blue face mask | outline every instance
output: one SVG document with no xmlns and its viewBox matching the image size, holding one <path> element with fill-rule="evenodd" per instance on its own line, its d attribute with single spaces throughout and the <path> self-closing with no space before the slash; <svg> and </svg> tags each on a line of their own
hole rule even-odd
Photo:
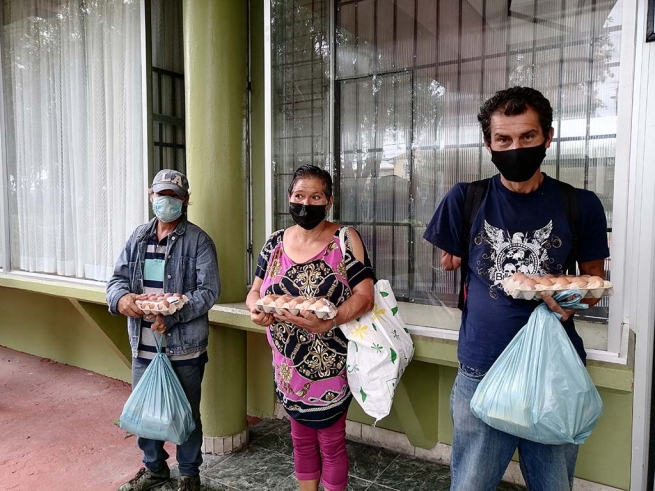
<svg viewBox="0 0 655 491">
<path fill-rule="evenodd" d="M 158 196 L 153 199 L 152 208 L 155 215 L 159 220 L 165 223 L 169 223 L 178 219 L 182 213 L 183 201 L 171 196 Z"/>
</svg>

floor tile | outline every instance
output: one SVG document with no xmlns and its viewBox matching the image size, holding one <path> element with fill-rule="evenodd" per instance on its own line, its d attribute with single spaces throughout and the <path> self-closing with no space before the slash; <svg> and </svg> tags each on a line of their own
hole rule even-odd
<svg viewBox="0 0 655 491">
<path fill-rule="evenodd" d="M 232 454 L 221 456 L 217 455 L 203 454 L 203 463 L 200 468 L 201 476 L 206 474 L 208 472 L 214 467 L 218 464 L 232 457 Z"/>
<path fill-rule="evenodd" d="M 350 463 L 350 475 L 365 480 L 373 482 L 377 479 L 396 458 L 397 454 L 380 448 L 372 447 L 360 443 L 352 442 L 347 442 L 347 446 Z"/>
<path fill-rule="evenodd" d="M 443 465 L 414 458 L 408 456 L 400 455 L 389 465 L 375 481 L 375 484 L 385 486 L 389 488 L 405 491 L 433 491 L 448 490 L 450 486 L 450 475 L 449 468 Z"/>
<path fill-rule="evenodd" d="M 201 491 L 241 491 L 237 488 L 231 487 L 219 482 L 209 478 L 204 477 L 203 480 Z"/>
<path fill-rule="evenodd" d="M 282 427 L 288 427 L 289 425 L 288 420 L 272 419 L 265 419 L 249 428 L 249 433 L 250 443 L 273 431 Z"/>
<path fill-rule="evenodd" d="M 294 472 L 293 460 L 289 457 L 273 451 L 252 446 L 213 466 L 205 474 L 209 479 L 239 490 L 274 490 Z"/>
<path fill-rule="evenodd" d="M 276 489 L 276 491 L 298 491 L 298 487 L 297 480 L 293 474 L 286 479 L 280 483 Z"/>
<path fill-rule="evenodd" d="M 208 476 L 212 468 L 231 457 L 232 455 L 221 456 L 209 455 L 203 455 L 203 463 L 200 468 L 201 478 L 201 491 L 234 491 L 234 488 L 231 488 L 225 485 L 211 480 Z M 161 491 L 176 491 L 180 475 L 178 466 L 177 465 L 171 468 L 171 478 L 174 479 L 161 489 Z"/>
<path fill-rule="evenodd" d="M 363 491 L 368 490 L 373 483 L 370 481 L 365 480 L 350 476 L 349 477 L 348 485 L 345 491 Z"/>
<path fill-rule="evenodd" d="M 251 440 L 252 445 L 281 453 L 289 456 L 293 456 L 293 446 L 290 431 L 290 425 L 287 421 L 273 426 L 269 426 L 269 432 L 260 435 L 256 438 Z"/>
<path fill-rule="evenodd" d="M 207 478 L 202 478 L 200 491 L 240 491 L 235 488 L 232 488 L 221 483 L 219 483 Z M 178 488 L 178 479 L 171 481 L 162 487 L 157 489 L 160 491 L 176 491 Z"/>
<path fill-rule="evenodd" d="M 294 475 L 293 458 L 293 449 L 290 434 L 290 425 L 287 420 L 267 419 L 250 428 L 250 446 L 242 451 L 226 456 L 205 455 L 201 471 L 203 484 L 202 491 L 297 491 L 298 485 Z M 345 491 L 448 491 L 450 484 L 449 467 L 360 443 L 348 441 L 347 446 L 350 462 L 349 485 Z M 161 491 L 175 491 L 179 472 L 175 466 L 172 471 L 173 480 Z M 525 491 L 522 487 L 502 482 L 497 491 Z"/>
<path fill-rule="evenodd" d="M 360 479 L 350 476 L 349 479 L 348 485 L 345 491 L 367 491 L 372 484 L 372 482 Z M 298 491 L 298 486 L 297 481 L 294 475 L 292 475 L 279 486 L 275 491 Z M 319 487 L 319 491 L 324 491 L 323 485 Z"/>
</svg>

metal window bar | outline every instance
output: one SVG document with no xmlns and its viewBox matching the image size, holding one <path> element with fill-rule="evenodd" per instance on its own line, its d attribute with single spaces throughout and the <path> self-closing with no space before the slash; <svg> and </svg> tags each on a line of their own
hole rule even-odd
<svg viewBox="0 0 655 491">
<path fill-rule="evenodd" d="M 589 185 L 589 159 L 590 147 L 589 143 L 590 139 L 591 115 L 591 108 L 593 104 L 593 88 L 594 82 L 593 78 L 594 66 L 595 42 L 591 42 L 589 46 L 589 56 L 587 84 L 587 107 L 585 135 L 584 160 L 584 188 L 587 189 Z M 596 0 L 592 0 L 591 5 L 591 15 L 595 17 L 596 13 Z M 595 33 L 596 22 L 592 22 L 592 40 L 596 39 L 596 31 Z"/>
<path fill-rule="evenodd" d="M 184 99 L 184 74 L 179 72 L 161 67 L 155 66 L 150 62 L 150 77 L 151 83 L 148 88 L 151 103 L 150 124 L 150 131 L 152 135 L 153 174 L 164 168 L 172 168 L 186 173 L 186 157 Z M 171 25 L 180 31 L 176 34 L 179 44 L 172 46 L 165 46 L 166 31 L 167 20 L 175 19 L 176 9 L 181 6 L 165 2 L 157 2 L 157 9 L 151 8 L 151 0 L 148 0 L 148 8 L 145 21 L 149 35 L 148 48 L 150 61 L 156 48 L 161 52 L 169 48 L 182 53 L 181 34 L 182 27 L 180 18 L 177 22 L 170 22 L 169 29 Z M 170 109 L 166 108 L 164 103 L 165 99 L 170 101 Z M 178 89 L 183 95 L 178 102 Z"/>
<path fill-rule="evenodd" d="M 561 117 L 563 105 L 563 96 L 564 98 L 563 90 L 564 68 L 564 43 L 561 43 L 559 50 L 558 94 L 556 104 L 556 114 L 560 115 L 555 122 L 557 129 L 557 136 L 561 135 L 562 121 Z M 563 23 L 565 19 L 566 5 L 566 0 L 562 0 L 562 8 L 560 18 L 560 22 Z M 561 156 L 561 146 L 560 142 L 557 142 L 556 151 L 556 162 L 560 162 Z M 556 168 L 556 173 L 555 178 L 559 180 L 560 176 L 560 167 L 559 164 Z"/>
<path fill-rule="evenodd" d="M 184 85 L 184 74 L 152 66 L 152 73 L 153 82 L 157 87 L 157 97 L 156 102 L 153 106 L 152 120 L 159 130 L 153 134 L 153 149 L 157 152 L 158 158 L 155 167 L 155 172 L 164 168 L 174 168 L 182 172 L 186 171 L 186 145 L 183 138 L 177 133 L 181 131 L 184 135 L 185 125 L 184 114 L 178 114 L 176 110 L 176 88 L 178 83 Z M 163 104 L 164 96 L 164 84 L 170 88 L 169 95 L 171 102 L 171 112 L 167 115 Z M 166 158 L 164 149 L 171 149 L 170 158 Z M 182 159 L 178 163 L 177 152 L 182 152 Z M 166 79 L 169 83 L 165 84 Z"/>
<path fill-rule="evenodd" d="M 496 59 L 504 59 L 514 57 L 518 55 L 530 55 L 555 49 L 561 49 L 584 46 L 589 46 L 589 40 L 576 40 L 561 42 L 554 38 L 553 43 L 543 44 L 534 48 L 526 48 L 508 49 L 507 52 L 486 54 L 477 56 L 463 57 L 453 60 L 430 63 L 418 64 L 412 67 L 413 70 L 442 67 L 465 64 L 477 61 L 484 62 Z M 362 75 L 338 76 L 338 80 L 363 79 L 370 78 L 371 74 L 360 74 Z M 394 68 L 386 70 L 375 71 L 375 75 L 379 76 L 393 73 L 404 72 L 405 68 L 400 70 Z M 611 26 L 604 29 L 605 33 L 621 32 L 621 27 L 617 26 Z M 619 62 L 613 62 L 603 65 L 607 67 L 619 66 Z M 565 61 L 563 57 L 561 60 Z"/>
<path fill-rule="evenodd" d="M 272 109 L 277 132 L 273 135 L 273 158 L 275 169 L 273 204 L 275 228 L 282 228 L 290 223 L 286 207 L 286 200 L 282 200 L 294 169 L 303 163 L 310 163 L 321 166 L 327 164 L 327 152 L 325 120 L 328 112 L 327 95 L 329 91 L 329 79 L 327 75 L 329 60 L 324 48 L 328 36 L 326 23 L 328 2 L 324 0 L 308 0 L 298 1 L 284 0 L 271 5 L 273 53 L 271 65 L 274 82 Z"/>
</svg>

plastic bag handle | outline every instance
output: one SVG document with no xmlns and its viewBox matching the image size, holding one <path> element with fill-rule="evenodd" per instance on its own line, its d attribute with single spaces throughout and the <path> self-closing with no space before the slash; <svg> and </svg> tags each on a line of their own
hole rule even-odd
<svg viewBox="0 0 655 491">
<path fill-rule="evenodd" d="M 157 353 L 160 354 L 161 352 L 161 348 L 163 336 L 163 333 L 159 335 L 159 340 L 157 334 L 155 331 L 152 331 L 156 346 L 157 350 Z"/>
<path fill-rule="evenodd" d="M 589 308 L 589 305 L 581 303 L 580 302 L 583 298 L 582 292 L 578 289 L 571 289 L 569 290 L 564 290 L 554 294 L 552 298 L 563 308 L 567 309 L 571 309 L 580 310 Z M 548 308 L 545 303 L 541 306 Z"/>
</svg>

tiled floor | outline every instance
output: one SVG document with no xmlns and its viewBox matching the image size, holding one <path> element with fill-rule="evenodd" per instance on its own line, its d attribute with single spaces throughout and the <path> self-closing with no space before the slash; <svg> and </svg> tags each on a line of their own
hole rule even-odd
<svg viewBox="0 0 655 491">
<path fill-rule="evenodd" d="M 251 445 L 243 451 L 224 457 L 205 456 L 205 462 L 201 468 L 203 485 L 203 491 L 243 491 L 247 490 L 294 491 L 298 489 L 293 470 L 292 447 L 288 422 L 281 420 L 265 420 L 251 428 Z M 425 490 L 435 491 L 448 490 L 450 485 L 449 469 L 445 466 L 362 444 L 349 441 L 347 445 L 350 461 L 349 491 L 420 491 Z M 518 491 L 524 489 L 517 486 L 503 484 L 497 489 L 504 491 Z M 161 489 L 165 491 L 173 491 L 177 488 L 173 482 Z"/>
</svg>

